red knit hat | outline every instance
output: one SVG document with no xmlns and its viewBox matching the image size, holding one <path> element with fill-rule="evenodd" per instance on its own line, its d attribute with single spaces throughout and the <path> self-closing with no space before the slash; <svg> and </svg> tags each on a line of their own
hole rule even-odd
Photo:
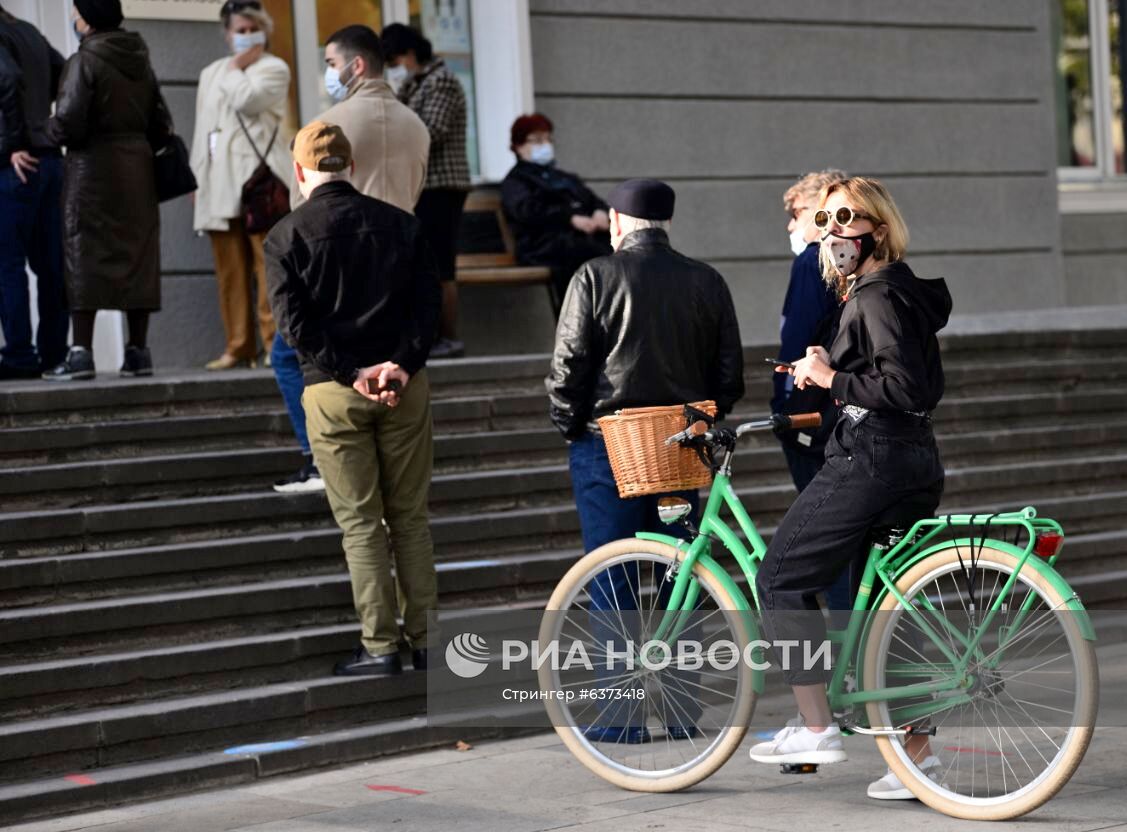
<svg viewBox="0 0 1127 832">
<path fill-rule="evenodd" d="M 537 132 L 553 132 L 553 123 L 545 116 L 539 113 L 534 113 L 530 115 L 521 115 L 512 123 L 510 134 L 511 142 L 510 149 L 514 151 L 526 142 L 530 134 Z"/>
</svg>

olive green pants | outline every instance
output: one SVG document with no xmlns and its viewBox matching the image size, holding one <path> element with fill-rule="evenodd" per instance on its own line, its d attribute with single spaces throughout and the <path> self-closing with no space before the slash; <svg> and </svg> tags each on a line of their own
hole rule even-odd
<svg viewBox="0 0 1127 832">
<path fill-rule="evenodd" d="M 412 647 L 427 647 L 427 612 L 437 608 L 437 585 L 432 540 L 428 523 L 428 494 L 433 462 L 433 441 L 428 378 L 425 369 L 412 377 L 395 409 L 368 400 L 352 389 L 331 381 L 306 387 L 302 398 L 313 455 L 322 476 L 333 515 L 343 534 L 343 545 L 351 579 L 355 607 L 362 629 L 361 642 L 372 656 L 397 652 L 400 636 L 395 614 L 402 614 L 405 634 Z M 395 579 L 388 537 L 395 554 Z"/>
</svg>

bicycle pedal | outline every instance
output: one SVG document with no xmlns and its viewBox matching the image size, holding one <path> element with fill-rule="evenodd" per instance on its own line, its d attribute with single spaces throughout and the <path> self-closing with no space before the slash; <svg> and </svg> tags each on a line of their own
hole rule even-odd
<svg viewBox="0 0 1127 832">
<path fill-rule="evenodd" d="M 780 766 L 781 774 L 816 774 L 819 768 L 818 764 L 810 763 L 799 763 L 797 764 L 785 763 Z"/>
</svg>

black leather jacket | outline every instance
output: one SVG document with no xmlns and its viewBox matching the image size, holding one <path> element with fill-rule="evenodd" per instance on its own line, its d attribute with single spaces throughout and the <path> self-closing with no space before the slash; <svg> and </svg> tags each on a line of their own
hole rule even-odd
<svg viewBox="0 0 1127 832">
<path fill-rule="evenodd" d="M 566 439 L 577 439 L 587 430 L 589 421 L 623 408 L 677 404 L 713 399 L 723 417 L 744 394 L 742 347 L 734 305 L 723 277 L 709 266 L 673 251 L 666 233 L 659 229 L 642 229 L 627 236 L 616 253 L 586 262 L 572 279 L 561 310 L 550 374 L 545 381 L 550 400 L 550 418 Z"/>
<path fill-rule="evenodd" d="M 62 57 L 32 25 L 0 10 L 0 167 L 8 166 L 11 152 L 20 150 L 47 151 L 58 146 L 46 136 L 45 128 L 56 93 L 64 61 Z"/>
</svg>

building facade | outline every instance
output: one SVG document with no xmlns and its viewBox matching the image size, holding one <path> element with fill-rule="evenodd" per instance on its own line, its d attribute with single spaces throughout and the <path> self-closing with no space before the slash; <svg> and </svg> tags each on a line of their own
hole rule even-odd
<svg viewBox="0 0 1127 832">
<path fill-rule="evenodd" d="M 558 164 L 582 174 L 599 193 L 626 177 L 651 176 L 668 180 L 679 193 L 672 239 L 679 249 L 713 264 L 728 280 L 737 304 L 745 342 L 769 342 L 775 337 L 790 260 L 781 193 L 805 171 L 834 167 L 883 179 L 899 202 L 911 231 L 910 262 L 921 276 L 945 276 L 952 290 L 956 314 L 985 315 L 999 311 L 1127 303 L 1127 180 L 1123 170 L 1120 0 L 851 0 L 708 0 L 383 0 L 273 0 L 267 3 L 290 45 L 295 123 L 323 110 L 321 43 L 341 22 L 415 21 L 451 60 L 470 94 L 472 167 L 483 182 L 501 179 L 511 162 L 506 131 L 513 117 L 534 107 L 555 121 Z M 153 323 L 152 340 L 159 367 L 197 366 L 222 348 L 209 244 L 192 233 L 190 204 L 184 199 L 162 207 L 164 309 Z M 472 353 L 526 352 L 550 347 L 553 326 L 547 303 L 534 288 L 467 287 L 463 291 L 462 325 Z M 153 18 L 126 21 L 147 39 L 180 135 L 192 134 L 196 77 L 202 67 L 226 52 L 217 23 Z M 5 6 L 39 23 L 62 49 L 73 49 L 68 0 L 4 0 Z M 139 0 L 154 6 L 221 5 L 213 0 Z"/>
</svg>

